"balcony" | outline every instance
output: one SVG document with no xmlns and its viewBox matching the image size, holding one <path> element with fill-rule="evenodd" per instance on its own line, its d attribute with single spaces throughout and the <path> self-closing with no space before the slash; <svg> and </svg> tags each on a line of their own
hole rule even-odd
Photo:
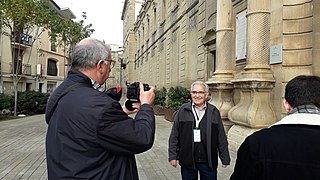
<svg viewBox="0 0 320 180">
<path fill-rule="evenodd" d="M 29 35 L 24 33 L 19 33 L 21 34 L 17 35 L 16 36 L 17 32 L 14 32 L 12 33 L 13 37 L 12 45 L 17 48 L 21 49 L 22 48 L 28 48 L 32 46 L 32 36 Z"/>
<path fill-rule="evenodd" d="M 31 75 L 31 65 L 29 64 L 23 64 L 22 67 L 22 74 L 27 75 Z"/>
<path fill-rule="evenodd" d="M 29 64 L 22 64 L 22 67 L 19 68 L 18 73 L 19 75 L 23 74 L 21 75 L 31 75 L 31 65 Z M 13 71 L 12 64 L 11 62 L 10 64 L 10 73 L 13 74 L 15 73 L 12 73 L 17 71 L 16 70 L 16 64 L 14 68 L 15 70 Z"/>
</svg>

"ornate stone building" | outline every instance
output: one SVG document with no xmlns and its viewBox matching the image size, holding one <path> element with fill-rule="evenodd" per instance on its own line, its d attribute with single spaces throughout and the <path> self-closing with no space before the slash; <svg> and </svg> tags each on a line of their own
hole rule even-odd
<svg viewBox="0 0 320 180">
<path fill-rule="evenodd" d="M 143 0 L 125 0 L 124 3 L 123 10 L 121 18 L 122 21 L 123 19 L 123 56 L 121 64 L 122 69 L 124 70 L 122 74 L 123 74 L 124 83 L 125 81 L 132 82 L 138 80 L 137 75 L 135 68 L 135 61 L 136 45 L 137 41 L 135 32 L 134 31 L 134 24 L 136 20 L 140 10 L 141 6 L 144 2 Z"/>
<path fill-rule="evenodd" d="M 236 149 L 246 136 L 261 128 L 267 127 L 285 115 L 282 103 L 286 83 L 295 76 L 300 74 L 315 75 L 320 75 L 320 1 L 308 0 L 145 0 L 134 23 L 132 6 L 137 2 L 133 0 L 125 0 L 124 9 L 122 19 L 124 23 L 124 58 L 126 63 L 131 64 L 126 70 L 127 75 L 125 79 L 131 81 L 141 81 L 160 87 L 170 87 L 180 85 L 187 87 L 195 80 L 206 81 L 210 88 L 211 97 L 210 102 L 219 108 L 226 127 L 231 148 Z"/>
</svg>

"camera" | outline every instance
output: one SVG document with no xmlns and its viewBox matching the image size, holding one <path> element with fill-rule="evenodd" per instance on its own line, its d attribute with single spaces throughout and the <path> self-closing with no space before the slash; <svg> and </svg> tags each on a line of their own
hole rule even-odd
<svg viewBox="0 0 320 180">
<path fill-rule="evenodd" d="M 104 92 L 107 94 L 113 99 L 117 101 L 121 101 L 120 100 L 122 96 L 122 87 L 120 86 L 116 87 L 114 87 L 110 88 Z"/>
<path fill-rule="evenodd" d="M 139 96 L 140 98 L 140 84 L 139 82 L 135 82 L 130 84 L 126 83 L 127 87 L 127 99 L 128 99 L 125 103 L 126 108 L 131 111 L 135 110 L 134 109 L 132 106 L 133 103 L 139 103 L 140 101 Z M 149 85 L 147 84 L 143 84 L 144 91 L 149 91 L 150 89 Z"/>
</svg>

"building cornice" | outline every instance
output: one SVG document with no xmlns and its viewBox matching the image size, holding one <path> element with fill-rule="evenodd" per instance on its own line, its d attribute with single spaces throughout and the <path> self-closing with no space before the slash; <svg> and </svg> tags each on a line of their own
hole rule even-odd
<svg viewBox="0 0 320 180">
<path fill-rule="evenodd" d="M 57 12 L 62 18 L 67 19 L 75 19 L 76 17 L 73 13 L 69 8 L 61 8 L 53 1 L 55 0 L 49 0 L 48 2 L 48 6 Z"/>
<path fill-rule="evenodd" d="M 126 7 L 128 3 L 128 0 L 125 0 L 123 7 L 121 18 L 121 20 L 124 20 L 124 16 L 126 12 Z"/>
</svg>

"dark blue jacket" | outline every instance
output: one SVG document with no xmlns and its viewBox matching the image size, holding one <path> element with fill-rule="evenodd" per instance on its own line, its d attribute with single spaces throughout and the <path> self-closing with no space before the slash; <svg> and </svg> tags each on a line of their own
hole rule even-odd
<svg viewBox="0 0 320 180">
<path fill-rule="evenodd" d="M 154 141 L 155 127 L 155 119 L 152 107 L 146 104 L 141 106 L 140 111 L 136 114 L 135 119 L 130 118 L 122 109 L 121 105 L 106 94 L 95 89 L 91 85 L 91 80 L 83 74 L 77 71 L 70 71 L 67 78 L 54 92 L 48 101 L 46 113 L 46 120 L 48 123 L 48 128 L 46 140 L 46 152 L 48 171 L 48 178 L 53 180 L 60 179 L 93 179 L 102 180 L 106 179 L 110 180 L 114 179 L 119 180 L 138 179 L 136 163 L 134 155 L 146 151 L 152 147 Z M 48 114 L 59 94 L 75 83 L 84 83 L 89 85 L 86 87 L 79 87 L 69 92 L 61 98 L 50 120 Z"/>
</svg>

